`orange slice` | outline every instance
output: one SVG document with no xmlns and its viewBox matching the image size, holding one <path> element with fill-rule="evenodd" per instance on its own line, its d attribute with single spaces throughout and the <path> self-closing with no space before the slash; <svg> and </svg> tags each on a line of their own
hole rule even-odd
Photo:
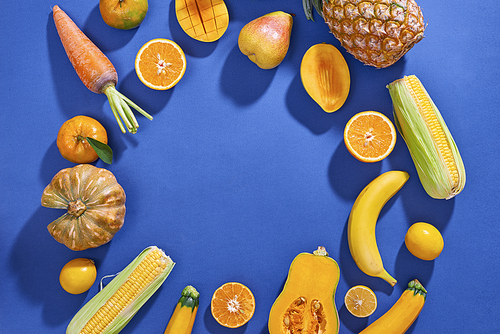
<svg viewBox="0 0 500 334">
<path fill-rule="evenodd" d="M 229 24 L 229 17 L 227 8 L 223 0 L 176 0 L 175 3 L 176 17 L 182 29 L 191 37 L 199 41 L 208 42 L 212 42 L 218 40 L 225 32 Z"/>
<path fill-rule="evenodd" d="M 372 314 L 376 310 L 377 306 L 377 299 L 375 293 L 369 288 L 360 284 L 349 289 L 346 294 L 344 300 L 345 305 L 348 311 L 355 316 L 361 318 L 367 317 Z"/>
<path fill-rule="evenodd" d="M 349 120 L 345 127 L 344 134 L 344 141 L 347 149 L 355 158 L 363 162 L 377 162 L 382 160 L 388 156 L 392 151 L 396 142 L 396 131 L 394 126 L 390 119 L 380 112 L 372 111 L 365 111 L 356 114 Z"/>
<path fill-rule="evenodd" d="M 211 302 L 211 311 L 213 316 L 218 323 L 225 327 L 234 328 L 240 327 L 249 321 L 252 317 L 255 310 L 255 299 L 250 289 L 241 283 L 233 282 L 229 282 L 224 284 L 214 292 Z"/>
<path fill-rule="evenodd" d="M 157 90 L 166 90 L 175 86 L 184 75 L 186 68 L 186 58 L 184 53 L 178 44 L 168 39 L 158 38 L 149 41 L 141 47 L 137 54 L 135 62 L 135 70 L 140 80 L 148 87 Z"/>
</svg>

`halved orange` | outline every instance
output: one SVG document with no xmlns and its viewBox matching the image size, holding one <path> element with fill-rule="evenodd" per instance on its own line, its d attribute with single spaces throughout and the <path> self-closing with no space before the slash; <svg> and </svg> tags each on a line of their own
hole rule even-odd
<svg viewBox="0 0 500 334">
<path fill-rule="evenodd" d="M 229 17 L 227 8 L 223 0 L 176 0 L 175 3 L 176 17 L 182 29 L 192 38 L 204 42 L 212 42 L 218 40 L 225 32 L 229 24 Z"/>
<path fill-rule="evenodd" d="M 344 141 L 347 149 L 355 158 L 363 162 L 377 162 L 382 160 L 390 154 L 395 146 L 397 134 L 394 126 L 390 119 L 382 113 L 375 111 L 366 111 L 355 114 L 347 123 L 344 130 Z"/>
<path fill-rule="evenodd" d="M 241 326 L 248 322 L 252 317 L 255 311 L 255 299 L 250 289 L 241 283 L 235 282 L 229 282 L 224 284 L 214 292 L 211 302 L 211 311 L 213 316 L 218 323 L 225 327 L 232 328 L 236 328 Z"/>
<path fill-rule="evenodd" d="M 344 300 L 345 305 L 348 311 L 355 316 L 361 318 L 367 317 L 372 314 L 376 310 L 377 306 L 377 299 L 375 293 L 369 288 L 360 284 L 349 289 L 346 294 Z"/>
<path fill-rule="evenodd" d="M 175 86 L 184 75 L 186 68 L 186 58 L 183 50 L 178 44 L 171 40 L 161 38 L 157 38 L 149 41 L 142 46 L 138 52 L 135 61 L 135 70 L 140 80 L 148 87 L 157 90 L 167 90 Z"/>
</svg>

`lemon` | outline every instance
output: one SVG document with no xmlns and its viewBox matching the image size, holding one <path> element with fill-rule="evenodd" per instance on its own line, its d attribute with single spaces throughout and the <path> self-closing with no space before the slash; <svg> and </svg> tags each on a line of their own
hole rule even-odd
<svg viewBox="0 0 500 334">
<path fill-rule="evenodd" d="M 405 237 L 405 244 L 410 253 L 420 259 L 430 261 L 438 257 L 442 251 L 444 246 L 444 240 L 439 230 L 429 223 L 422 222 L 418 222 L 409 227 Z"/>
<path fill-rule="evenodd" d="M 63 289 L 69 293 L 74 294 L 80 294 L 90 289 L 96 279 L 97 273 L 95 265 L 93 261 L 89 259 L 83 258 L 77 258 L 68 262 L 62 269 L 60 273 L 59 280 L 61 285 Z"/>
<path fill-rule="evenodd" d="M 345 295 L 344 299 L 344 303 L 348 311 L 353 315 L 360 318 L 364 318 L 369 316 L 374 313 L 377 307 L 377 299 L 375 294 L 369 287 L 361 285 L 357 285 L 349 289 Z"/>
</svg>

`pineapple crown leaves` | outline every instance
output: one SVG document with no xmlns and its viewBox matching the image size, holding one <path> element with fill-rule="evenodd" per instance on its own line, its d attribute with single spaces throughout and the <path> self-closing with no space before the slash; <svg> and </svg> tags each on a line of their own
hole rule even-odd
<svg viewBox="0 0 500 334">
<path fill-rule="evenodd" d="M 313 14 L 313 7 L 321 17 L 324 18 L 323 15 L 323 0 L 302 0 L 303 7 L 307 20 L 311 20 L 314 21 Z M 324 0 L 324 1 L 328 1 L 329 0 Z"/>
</svg>

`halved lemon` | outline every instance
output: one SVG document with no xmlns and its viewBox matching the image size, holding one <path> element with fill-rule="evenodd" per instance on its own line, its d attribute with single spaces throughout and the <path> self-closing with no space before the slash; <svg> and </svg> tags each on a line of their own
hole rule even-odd
<svg viewBox="0 0 500 334">
<path fill-rule="evenodd" d="M 344 141 L 347 149 L 355 158 L 363 162 L 377 162 L 382 160 L 390 154 L 395 146 L 397 134 L 394 126 L 390 119 L 382 113 L 375 111 L 366 111 L 355 114 L 347 123 L 344 130 Z"/>
<path fill-rule="evenodd" d="M 135 70 L 140 80 L 148 87 L 157 90 L 167 90 L 175 86 L 182 78 L 186 70 L 186 58 L 183 50 L 178 44 L 171 40 L 161 38 L 157 38 L 149 41 L 142 46 L 138 52 L 135 61 Z"/>
<path fill-rule="evenodd" d="M 345 305 L 348 311 L 355 316 L 361 318 L 367 317 L 372 314 L 376 310 L 377 306 L 377 299 L 375 293 L 369 288 L 360 284 L 349 289 L 346 294 L 344 300 Z"/>
</svg>

